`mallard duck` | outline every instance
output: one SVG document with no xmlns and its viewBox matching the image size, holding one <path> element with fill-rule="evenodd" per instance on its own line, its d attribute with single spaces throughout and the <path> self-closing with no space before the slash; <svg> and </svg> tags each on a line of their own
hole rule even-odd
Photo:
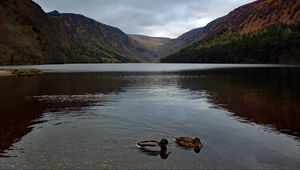
<svg viewBox="0 0 300 170">
<path fill-rule="evenodd" d="M 155 140 L 152 140 L 144 141 L 137 143 L 137 145 L 136 146 L 141 149 L 145 151 L 154 152 L 166 151 L 167 149 L 168 140 L 164 139 L 163 139 L 159 142 Z"/>
<path fill-rule="evenodd" d="M 142 150 L 142 151 L 147 153 L 149 155 L 154 156 L 161 155 L 159 156 L 163 159 L 167 159 L 169 155 L 172 152 L 168 152 L 167 154 L 167 147 L 168 141 L 165 139 L 163 139 L 159 142 L 155 140 L 151 140 L 139 142 L 136 146 Z"/>
<path fill-rule="evenodd" d="M 176 138 L 176 143 L 181 146 L 187 148 L 193 148 L 196 153 L 199 153 L 201 148 L 202 148 L 203 145 L 198 137 L 194 138 L 194 139 L 190 137 L 176 137 L 175 140 Z"/>
</svg>

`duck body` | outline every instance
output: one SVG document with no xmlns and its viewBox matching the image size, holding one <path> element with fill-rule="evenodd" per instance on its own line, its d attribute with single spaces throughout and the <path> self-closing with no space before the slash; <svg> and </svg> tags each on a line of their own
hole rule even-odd
<svg viewBox="0 0 300 170">
<path fill-rule="evenodd" d="M 139 148 L 144 151 L 153 152 L 159 152 L 164 149 L 161 147 L 164 147 L 159 144 L 161 143 L 155 140 L 149 140 L 147 141 L 143 141 L 136 144 L 137 148 Z"/>
<path fill-rule="evenodd" d="M 176 137 L 175 140 L 176 138 L 176 143 L 181 146 L 187 148 L 200 148 L 204 145 L 202 145 L 200 139 L 196 137 L 197 138 L 192 139 L 194 138 L 188 137 Z"/>
<path fill-rule="evenodd" d="M 168 152 L 167 154 L 167 147 L 168 141 L 166 139 L 162 139 L 160 142 L 153 140 L 143 141 L 136 144 L 137 148 L 141 149 L 141 150 L 149 155 L 153 156 L 160 155 L 161 159 L 167 159 L 169 155 L 172 152 Z"/>
</svg>

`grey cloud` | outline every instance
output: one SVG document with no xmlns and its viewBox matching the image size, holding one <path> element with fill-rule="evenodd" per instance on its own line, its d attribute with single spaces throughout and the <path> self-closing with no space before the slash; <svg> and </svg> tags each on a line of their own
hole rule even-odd
<svg viewBox="0 0 300 170">
<path fill-rule="evenodd" d="M 117 27 L 118 27 L 127 33 L 142 34 L 153 36 L 161 36 L 176 37 L 192 29 L 203 26 L 212 20 L 227 14 L 230 11 L 239 6 L 254 0 L 226 0 L 228 1 L 220 0 L 33 0 L 41 5 L 44 10 L 47 11 L 57 10 L 61 12 L 76 13 L 82 14 L 103 23 Z"/>
</svg>

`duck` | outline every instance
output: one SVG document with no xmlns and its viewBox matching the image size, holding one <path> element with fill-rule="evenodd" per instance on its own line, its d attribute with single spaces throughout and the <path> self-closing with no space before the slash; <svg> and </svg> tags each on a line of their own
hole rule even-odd
<svg viewBox="0 0 300 170">
<path fill-rule="evenodd" d="M 188 137 L 175 137 L 176 141 L 177 144 L 185 148 L 193 148 L 196 153 L 199 153 L 201 149 L 203 146 L 203 144 L 202 144 L 200 139 L 197 137 L 193 139 L 194 138 Z"/>
<path fill-rule="evenodd" d="M 137 143 L 137 145 L 136 146 L 141 149 L 145 151 L 154 152 L 158 151 L 158 152 L 167 150 L 167 146 L 166 145 L 168 144 L 168 140 L 166 139 L 161 139 L 161 141 L 159 142 L 156 140 L 150 140 L 144 141 Z"/>
<path fill-rule="evenodd" d="M 137 148 L 141 149 L 142 151 L 148 153 L 146 154 L 154 156 L 159 155 L 163 159 L 167 159 L 169 154 L 172 152 L 168 152 L 167 154 L 167 150 L 168 140 L 166 139 L 161 139 L 160 142 L 156 140 L 149 140 L 140 142 L 136 144 Z"/>
</svg>

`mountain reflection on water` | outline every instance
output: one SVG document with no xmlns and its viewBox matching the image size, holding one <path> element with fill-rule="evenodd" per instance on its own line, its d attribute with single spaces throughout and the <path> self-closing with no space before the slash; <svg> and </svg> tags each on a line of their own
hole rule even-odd
<svg viewBox="0 0 300 170">
<path fill-rule="evenodd" d="M 204 91 L 208 93 L 209 101 L 220 107 L 229 111 L 241 121 L 251 123 L 261 124 L 276 129 L 283 133 L 285 133 L 299 137 L 300 131 L 300 90 L 299 92 L 300 79 L 297 78 L 300 74 L 299 70 L 291 69 L 266 68 L 252 69 L 237 69 L 212 70 L 199 72 L 189 72 L 187 77 L 183 77 L 181 84 L 182 88 L 186 88 L 192 91 Z"/>
<path fill-rule="evenodd" d="M 0 88 L 0 103 L 1 101 L 0 110 L 1 110 L 0 117 L 0 153 L 9 148 L 14 143 L 18 141 L 25 135 L 31 131 L 33 125 L 41 123 L 38 119 L 43 117 L 43 112 L 53 112 L 66 111 L 65 109 L 75 110 L 78 109 L 83 109 L 96 103 L 101 103 L 100 99 L 87 94 L 95 94 L 100 93 L 104 94 L 111 93 L 117 93 L 121 91 L 124 85 L 121 79 L 117 76 L 108 77 L 96 74 L 85 74 L 50 74 L 34 77 L 27 78 L 11 77 L 0 77 L 1 81 Z"/>
<path fill-rule="evenodd" d="M 78 136 L 69 136 L 75 140 L 89 134 L 75 133 L 72 128 L 87 130 L 92 131 L 84 148 L 88 150 L 91 157 L 95 149 L 89 143 L 98 143 L 102 137 L 102 142 L 96 146 L 105 148 L 109 151 L 102 148 L 106 156 L 122 157 L 122 154 L 117 154 L 119 149 L 111 150 L 110 143 L 115 142 L 117 146 L 122 148 L 124 144 L 117 141 L 122 141 L 129 145 L 126 141 L 132 142 L 132 138 L 142 137 L 146 140 L 154 134 L 148 134 L 160 129 L 171 129 L 168 134 L 161 130 L 156 133 L 165 137 L 182 134 L 194 134 L 198 132 L 203 134 L 204 141 L 209 141 L 199 155 L 207 154 L 203 161 L 203 168 L 218 168 L 222 167 L 235 168 L 251 168 L 251 158 L 240 165 L 231 166 L 236 158 L 247 159 L 247 154 L 238 155 L 242 151 L 235 149 L 241 147 L 246 151 L 256 148 L 255 144 L 238 142 L 247 138 L 228 133 L 228 128 L 222 131 L 223 135 L 216 136 L 216 130 L 221 130 L 212 123 L 214 116 L 218 116 L 219 121 L 226 118 L 220 118 L 220 114 L 235 118 L 238 122 L 255 126 L 259 125 L 272 133 L 287 135 L 291 143 L 299 137 L 300 129 L 299 121 L 300 99 L 300 81 L 298 77 L 300 73 L 299 68 L 228 68 L 224 69 L 174 72 L 136 72 L 76 73 L 49 73 L 34 77 L 0 77 L 0 157 L 21 156 L 17 153 L 10 154 L 16 144 L 29 134 L 40 129 L 46 129 L 42 134 L 48 135 L 48 127 L 69 124 L 73 125 L 64 130 L 62 126 L 57 133 L 73 133 Z M 260 152 L 251 153 L 264 164 L 269 161 L 272 168 L 277 166 L 271 158 L 275 157 L 282 160 L 288 160 L 286 164 L 294 167 L 296 158 L 288 154 L 281 157 L 276 154 L 266 154 L 269 150 L 262 147 Z M 185 155 L 190 161 L 176 161 L 178 155 L 172 152 L 168 161 L 174 162 L 169 167 L 186 167 L 185 163 L 195 163 L 192 167 L 196 168 L 200 165 L 192 159 L 200 159 Z M 220 144 L 220 140 L 233 141 L 232 136 L 238 137 L 233 145 L 237 148 L 231 148 L 225 144 Z M 228 149 L 228 153 L 235 154 L 238 158 L 224 157 L 227 151 L 215 150 L 219 147 Z M 207 161 L 224 159 L 222 164 L 218 165 Z M 75 152 L 77 145 L 70 143 L 71 150 Z M 132 150 L 122 153 L 125 155 L 132 154 Z M 160 168 L 159 164 L 155 166 L 145 168 Z M 201 108 L 201 103 L 210 108 Z M 18 149 L 25 153 L 26 148 Z M 300 152 L 291 154 L 299 156 Z M 88 122 L 75 123 L 84 120 Z M 95 128 L 100 128 L 95 130 L 95 134 L 92 133 Z M 276 144 L 272 143 L 267 145 L 271 146 Z M 256 142 L 261 144 L 263 140 Z M 15 162 L 21 162 L 17 158 Z M 197 114 L 199 108 L 201 113 Z M 20 144 L 25 147 L 29 145 Z M 206 153 L 209 149 L 210 153 Z"/>
</svg>

